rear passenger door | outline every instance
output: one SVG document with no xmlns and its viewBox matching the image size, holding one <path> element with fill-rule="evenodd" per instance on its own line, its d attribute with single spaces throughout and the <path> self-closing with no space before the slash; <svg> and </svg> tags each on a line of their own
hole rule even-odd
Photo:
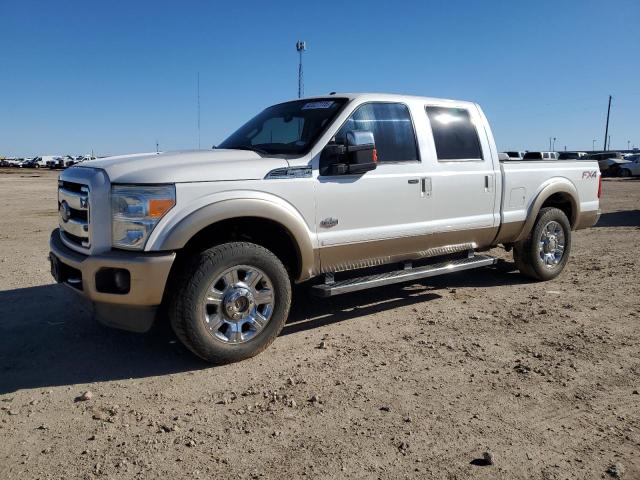
<svg viewBox="0 0 640 480">
<path fill-rule="evenodd" d="M 496 187 L 499 183 L 496 175 L 499 171 L 499 165 L 493 163 L 497 154 L 492 153 L 492 145 L 489 140 L 491 134 L 485 131 L 485 121 L 478 108 L 472 104 L 464 108 L 436 104 L 424 106 L 431 134 L 424 137 L 433 142 L 431 155 L 436 159 L 432 162 L 429 174 L 432 186 L 431 199 L 433 203 L 430 229 L 437 238 L 433 242 L 442 246 L 463 243 L 475 243 L 481 246 L 489 244 L 495 236 L 499 223 L 499 204 L 496 199 Z"/>
</svg>

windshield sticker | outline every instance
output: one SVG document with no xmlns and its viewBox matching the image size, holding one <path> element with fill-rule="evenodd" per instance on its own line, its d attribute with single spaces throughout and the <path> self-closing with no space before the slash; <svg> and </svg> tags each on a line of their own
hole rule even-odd
<svg viewBox="0 0 640 480">
<path fill-rule="evenodd" d="M 331 107 L 334 103 L 333 101 L 318 101 L 314 102 L 306 103 L 302 108 L 302 110 L 319 109 L 326 109 Z"/>
</svg>

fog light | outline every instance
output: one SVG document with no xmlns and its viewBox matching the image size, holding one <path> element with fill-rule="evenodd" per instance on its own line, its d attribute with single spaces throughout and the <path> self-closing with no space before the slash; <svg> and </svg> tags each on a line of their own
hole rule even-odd
<svg viewBox="0 0 640 480">
<path fill-rule="evenodd" d="M 130 273 L 127 269 L 111 268 L 101 268 L 96 274 L 95 278 L 97 291 L 102 293 L 121 294 L 127 294 L 130 290 Z"/>
<path fill-rule="evenodd" d="M 130 275 L 128 271 L 120 269 L 116 269 L 114 273 L 114 277 L 116 288 L 121 291 L 129 291 L 130 287 Z"/>
</svg>

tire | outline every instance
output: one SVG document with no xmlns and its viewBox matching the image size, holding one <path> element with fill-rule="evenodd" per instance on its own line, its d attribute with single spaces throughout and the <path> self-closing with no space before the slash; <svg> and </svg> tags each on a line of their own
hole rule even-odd
<svg viewBox="0 0 640 480">
<path fill-rule="evenodd" d="M 168 306 L 169 319 L 174 331 L 183 344 L 196 355 L 208 362 L 216 364 L 235 362 L 254 356 L 266 349 L 275 339 L 283 328 L 289 313 L 291 301 L 291 283 L 284 265 L 272 252 L 258 245 L 245 242 L 235 242 L 218 245 L 197 254 L 183 265 L 172 284 L 174 292 Z M 258 278 L 255 288 L 251 285 L 254 278 Z M 270 299 L 271 303 L 258 303 Z"/>
<path fill-rule="evenodd" d="M 532 230 L 526 239 L 514 245 L 514 261 L 521 273 L 533 279 L 543 281 L 550 280 L 558 276 L 564 268 L 569 258 L 571 247 L 571 227 L 566 215 L 562 210 L 551 207 L 547 207 L 540 210 L 536 221 Z M 563 249 L 558 248 L 562 245 Z"/>
<path fill-rule="evenodd" d="M 631 171 L 628 169 L 623 168 L 623 169 L 620 170 L 619 175 L 621 177 L 630 177 L 631 175 Z"/>
</svg>

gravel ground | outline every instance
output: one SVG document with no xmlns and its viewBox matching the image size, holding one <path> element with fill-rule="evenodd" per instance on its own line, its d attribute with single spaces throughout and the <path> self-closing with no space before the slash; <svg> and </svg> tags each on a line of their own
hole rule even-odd
<svg viewBox="0 0 640 480">
<path fill-rule="evenodd" d="M 144 335 L 111 330 L 94 323 L 72 292 L 51 282 L 46 259 L 49 233 L 55 226 L 56 176 L 54 172 L 0 170 L 0 298 L 0 478 L 299 478 L 344 478 L 527 479 L 640 478 L 640 301 L 638 295 L 640 256 L 640 180 L 605 180 L 602 219 L 597 227 L 575 233 L 571 262 L 561 277 L 546 283 L 532 283 L 510 269 L 511 264 L 324 300 L 310 298 L 303 287 L 297 290 L 291 319 L 276 342 L 258 357 L 232 365 L 209 367 L 187 352 L 163 324 Z M 498 249 L 495 254 L 511 262 L 510 255 Z"/>
</svg>

